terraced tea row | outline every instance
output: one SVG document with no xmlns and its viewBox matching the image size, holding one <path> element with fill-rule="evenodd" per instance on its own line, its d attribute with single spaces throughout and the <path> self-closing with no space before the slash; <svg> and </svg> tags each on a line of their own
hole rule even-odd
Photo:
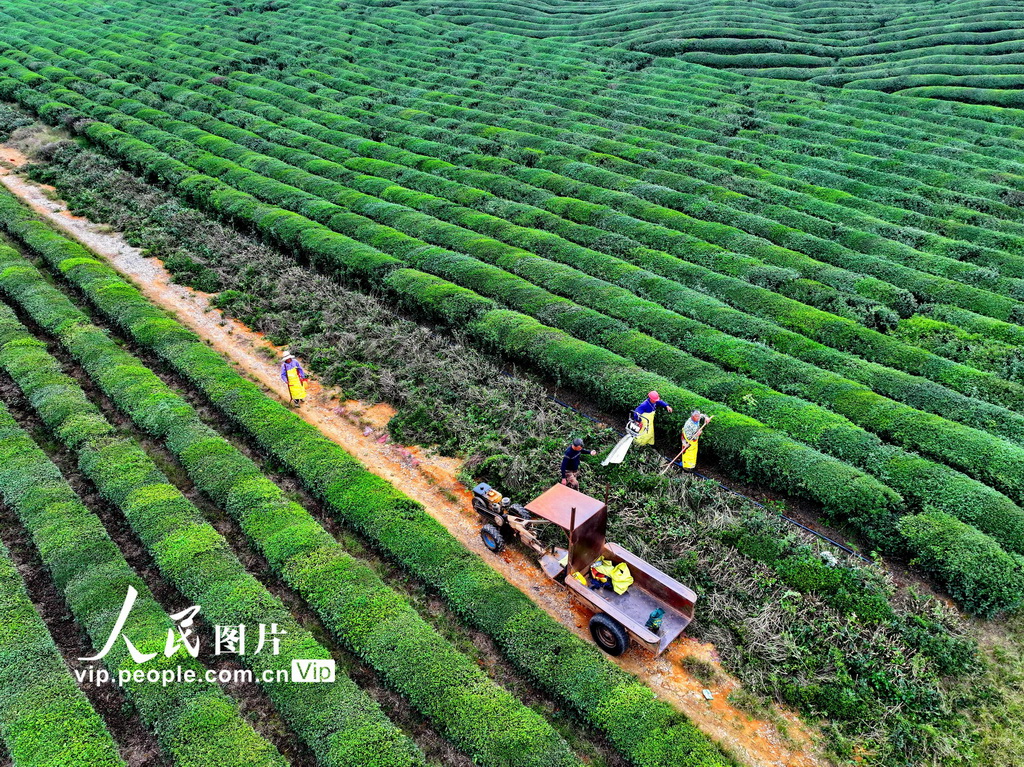
<svg viewBox="0 0 1024 767">
<path fill-rule="evenodd" d="M 70 767 L 125 767 L 116 745 L 103 721 L 78 687 L 47 627 L 29 597 L 21 576 L 6 547 L 0 543 L 0 739 L 16 765 L 30 767 L 61 764 Z M 0 411 L 0 429 L 8 425 L 9 415 Z"/>
<path fill-rule="evenodd" d="M 169 658 L 163 655 L 163 638 L 176 627 L 129 564 L 96 515 L 84 505 L 43 451 L 16 423 L 4 405 L 0 410 L 0 494 L 30 535 L 50 575 L 78 624 L 84 628 L 98 651 L 111 634 L 129 587 L 138 593 L 132 609 L 132 625 L 141 629 L 136 637 L 138 650 L 158 652 L 150 667 L 160 671 L 178 668 L 196 675 L 197 683 L 164 688 L 129 677 L 122 689 L 146 725 L 156 732 L 163 752 L 181 765 L 265 765 L 275 767 L 287 764 L 275 748 L 255 732 L 239 711 L 236 703 L 215 684 L 204 681 L 205 668 L 181 649 Z M 84 759 L 86 765 L 103 758 L 103 734 L 94 735 L 92 741 L 69 739 L 38 742 L 45 733 L 37 705 L 44 692 L 24 685 L 24 648 L 19 646 L 4 677 L 19 681 L 18 692 L 35 694 L 22 713 L 12 706 L 5 711 L 4 736 L 18 765 L 53 764 L 66 755 L 68 765 Z M 132 674 L 138 667 L 125 644 L 116 642 L 102 660 L 113 679 L 123 670 Z M 62 687 L 52 683 L 45 695 L 58 695 Z M 87 728 L 88 717 L 65 723 Z M 18 697 L 5 699 L 17 706 Z"/>
<path fill-rule="evenodd" d="M 673 146 L 671 141 L 656 142 L 648 140 L 643 145 L 654 151 L 665 157 L 661 157 L 639 154 L 634 149 L 631 153 L 628 145 L 624 150 L 628 153 L 624 155 L 632 160 L 643 160 L 648 163 L 654 161 L 658 162 L 659 166 L 664 166 L 664 161 L 674 154 L 679 154 L 678 148 Z M 868 238 L 864 238 L 862 234 L 859 238 L 855 237 L 854 232 L 850 232 L 850 236 L 846 239 L 850 242 L 851 247 L 865 249 L 865 253 L 872 253 L 877 250 L 882 241 L 875 242 Z M 942 245 L 942 239 L 940 239 L 929 241 L 929 247 L 939 249 L 939 253 L 943 251 L 953 254 L 955 258 L 962 257 L 963 246 L 954 246 L 953 242 Z M 974 258 L 982 259 L 982 262 L 989 263 L 984 259 L 996 259 L 996 261 L 990 262 L 994 264 L 1000 261 L 1007 261 L 1008 255 L 991 250 L 982 248 L 982 251 L 975 255 Z M 886 244 L 886 248 L 893 253 L 899 254 L 901 248 L 906 248 L 899 242 L 891 242 Z M 622 154 L 624 143 L 612 141 L 610 144 L 606 142 L 602 143 L 602 148 L 606 145 L 610 147 L 608 151 L 614 152 L 616 143 L 620 152 Z M 716 129 L 720 133 L 730 127 L 727 123 L 719 122 L 716 126 L 714 121 L 709 121 L 708 124 Z M 946 173 L 941 175 L 944 183 L 956 183 L 955 176 L 951 174 Z M 946 267 L 955 269 L 958 268 L 963 270 L 963 266 L 956 263 L 955 260 L 951 261 L 947 259 L 945 262 Z M 915 164 L 907 164 L 911 168 L 924 162 L 929 162 L 929 157 L 915 157 Z M 417 84 L 423 84 L 423 77 L 430 77 L 421 71 L 416 72 Z M 851 214 L 847 211 L 845 220 L 837 220 L 836 223 L 842 226 L 850 223 L 850 218 Z M 974 172 L 974 168 L 956 162 L 955 166 L 964 166 L 958 169 L 967 172 Z M 903 224 L 907 223 L 906 217 L 910 213 L 903 211 L 900 215 L 899 222 Z M 711 131 L 704 133 L 697 131 L 698 135 L 708 135 L 710 138 L 715 137 L 722 138 Z M 439 61 L 430 61 L 428 55 L 428 61 L 429 65 L 438 66 L 443 66 L 443 60 Z M 701 143 L 684 136 L 683 141 L 698 145 Z M 525 123 L 526 127 L 531 127 L 531 129 L 536 131 L 538 127 L 536 123 Z M 610 138 L 614 138 L 614 132 L 607 131 L 603 133 Z M 337 74 L 332 74 L 332 83 L 339 82 Z M 892 257 L 891 253 L 882 252 L 878 254 L 888 258 Z M 922 148 L 930 153 L 933 145 L 928 145 L 927 147 L 923 145 Z M 1002 205 L 1002 212 L 1006 213 L 1012 209 Z M 422 58 L 422 56 L 407 56 L 403 58 L 411 59 Z M 675 135 L 671 138 L 677 143 L 680 139 L 679 135 Z M 676 183 L 686 182 L 686 178 L 682 179 L 675 179 Z M 559 122 L 556 126 L 561 129 L 564 125 L 564 122 Z M 477 92 L 471 95 L 478 99 L 481 94 Z M 926 270 L 929 268 L 939 269 L 938 264 L 930 267 L 926 266 Z M 389 66 L 382 62 L 378 66 L 388 67 Z M 1012 241 L 1008 241 L 1012 247 L 1016 248 Z M 549 85 L 543 89 L 548 91 L 551 86 Z M 707 141 L 702 143 L 706 145 L 712 145 Z M 761 154 L 764 154 L 764 147 L 761 147 Z M 403 70 L 409 71 L 411 68 L 407 67 Z M 623 126 L 614 126 L 619 130 Z M 490 70 L 498 71 L 492 66 Z M 352 69 L 351 67 L 346 67 L 346 71 Z M 692 184 L 686 188 L 693 189 Z M 519 81 L 521 84 L 522 78 L 520 75 Z M 538 120 L 531 116 L 531 120 Z M 504 79 L 508 79 L 507 73 Z M 688 132 L 694 132 L 691 128 Z M 809 131 L 807 135 L 813 135 Z M 696 187 L 698 191 L 702 187 Z M 450 102 L 452 97 L 447 98 Z M 175 46 L 170 46 L 172 50 Z M 677 128 L 676 133 L 680 133 Z M 738 199 L 733 196 L 733 200 Z M 522 124 L 521 119 L 518 123 Z M 933 182 L 936 180 L 933 176 Z M 893 229 L 894 233 L 897 230 Z M 840 237 L 841 241 L 844 238 Z M 669 135 L 672 135 L 670 131 Z"/>
<path fill-rule="evenodd" d="M 791 281 L 784 281 L 784 272 L 779 272 L 772 280 L 774 285 L 780 285 L 780 284 L 784 286 L 786 282 L 793 282 Z M 887 300 L 892 300 L 894 299 L 898 301 L 896 305 L 901 307 L 901 310 L 906 310 L 905 306 L 906 306 L 904 298 L 896 296 L 894 296 Z M 861 290 L 866 289 L 866 281 L 861 280 L 857 284 L 859 285 Z M 660 229 L 664 229 L 664 227 L 655 226 L 651 227 L 648 227 L 656 231 Z M 831 299 L 825 298 L 821 300 L 829 301 L 835 306 L 835 300 Z M 848 284 L 856 282 L 856 275 L 852 275 L 854 279 L 853 281 L 847 280 Z M 805 289 L 802 291 L 803 296 L 808 296 L 809 291 Z M 682 248 L 672 248 L 678 254 Z M 870 290 L 878 291 L 879 287 L 875 287 Z M 673 200 L 678 200 L 680 196 L 676 196 Z M 663 208 L 662 213 L 664 214 L 665 210 Z M 138 95 L 136 92 L 132 95 Z M 885 322 L 889 322 L 887 318 Z M 785 264 L 788 265 L 794 265 L 792 264 Z M 706 253 L 701 255 L 707 255 Z M 667 229 L 664 230 L 668 231 Z M 471 137 L 472 141 L 472 135 Z M 742 218 L 742 216 L 739 217 Z M 707 248 L 704 249 L 707 250 Z"/>
<path fill-rule="evenodd" d="M 863 281 L 861 281 L 861 285 L 863 285 Z M 777 280 L 776 282 L 778 282 Z M 806 294 L 806 291 L 805 292 Z"/>
<path fill-rule="evenodd" d="M 470 592 L 457 607 L 511 650 L 512 660 L 556 696 L 564 698 L 601 729 L 637 764 L 725 764 L 712 746 L 676 712 L 654 700 L 649 690 L 605 662 L 595 650 L 562 628 L 466 550 L 419 509 L 282 406 L 270 400 L 213 351 L 157 309 L 79 246 L 51 232 L 4 194 L 2 225 L 44 256 L 61 273 L 80 286 L 100 310 L 193 382 L 257 441 L 291 468 L 344 519 L 383 527 L 364 531 L 385 543 L 398 536 L 396 556 L 410 568 L 416 563 L 411 552 L 429 553 L 433 567 L 440 566 Z M 151 403 L 176 401 L 160 381 L 126 359 L 123 351 L 81 323 L 81 315 L 31 268 L 12 260 L 0 279 L 2 287 L 46 327 L 52 327 L 112 397 L 148 429 L 165 437 L 199 487 L 241 519 L 242 526 L 288 581 L 308 597 L 329 626 L 430 716 L 439 717 L 439 728 L 459 743 L 461 732 L 494 731 L 472 745 L 477 753 L 490 752 L 486 763 L 517 764 L 555 758 L 561 741 L 537 716 L 504 733 L 497 725 L 488 725 L 487 711 L 496 711 L 506 724 L 517 712 L 464 668 L 464 656 L 446 656 L 443 639 L 426 636 L 407 609 L 375 577 L 345 555 L 295 503 L 285 503 L 277 490 L 228 445 L 195 422 L 184 402 L 156 409 Z M 374 616 L 394 615 L 386 632 L 377 622 L 341 624 L 348 608 L 338 597 L 347 593 L 352 604 L 375 603 Z M 627 700 L 637 715 L 664 723 L 656 730 L 641 735 L 635 718 L 620 720 L 611 710 Z M 548 653 L 573 663 L 540 668 L 537 661 Z M 460 691 L 444 692 L 446 680 L 456 673 L 461 681 Z M 400 524 L 388 524 L 384 510 L 392 503 Z M 579 668 L 587 669 L 587 683 L 572 683 Z M 391 651 L 416 641 L 421 650 Z M 428 583 L 447 582 L 432 570 Z M 430 679 L 416 677 L 419 669 L 431 675 Z M 500 628 L 488 622 L 501 616 Z M 592 706 L 604 699 L 610 708 Z M 415 691 L 406 678 L 422 687 Z"/>
<path fill-rule="evenodd" d="M 715 368 L 695 366 L 679 350 L 659 345 L 666 341 L 677 345 L 683 342 L 686 333 L 701 327 L 685 323 L 674 310 L 688 304 L 688 294 L 679 292 L 680 285 L 668 283 L 670 297 L 673 291 L 681 298 L 663 299 L 659 304 L 639 302 L 626 289 L 617 294 L 608 282 L 598 282 L 566 267 L 557 267 L 554 262 L 538 260 L 538 252 L 551 251 L 556 259 L 581 264 L 586 263 L 591 274 L 614 276 L 625 285 L 635 285 L 644 272 L 621 272 L 626 263 L 599 251 L 591 250 L 554 235 L 547 238 L 535 238 L 530 251 L 514 249 L 508 242 L 521 240 L 529 233 L 514 225 L 503 227 L 499 218 L 453 204 L 452 199 L 472 198 L 473 190 L 458 184 L 450 184 L 444 189 L 447 200 L 408 188 L 397 187 L 393 182 L 394 174 L 371 162 L 327 152 L 331 144 L 322 141 L 312 144 L 313 148 L 344 163 L 337 163 L 297 150 L 280 148 L 277 142 L 265 140 L 266 136 L 281 137 L 280 124 L 264 121 L 267 127 L 255 133 L 204 117 L 194 111 L 184 111 L 175 104 L 184 103 L 190 108 L 200 105 L 212 113 L 227 97 L 217 83 L 209 84 L 197 79 L 177 81 L 205 91 L 209 95 L 192 97 L 189 91 L 180 88 L 168 90 L 157 81 L 153 88 L 173 100 L 158 102 L 176 113 L 189 118 L 189 122 L 177 121 L 169 115 L 147 107 L 145 102 L 124 100 L 120 93 L 145 94 L 124 81 L 119 83 L 93 69 L 99 80 L 86 69 L 81 73 L 97 82 L 98 86 L 76 86 L 77 93 L 55 84 L 47 85 L 18 69 L 8 67 L 21 81 L 35 83 L 35 93 L 47 92 L 47 99 L 59 98 L 68 102 L 64 108 L 52 102 L 45 107 L 50 111 L 69 107 L 84 110 L 84 116 L 101 118 L 109 124 L 118 126 L 187 162 L 176 181 L 182 181 L 197 170 L 218 176 L 237 188 L 252 191 L 259 199 L 306 213 L 340 234 L 351 236 L 377 246 L 413 266 L 456 281 L 499 299 L 571 331 L 583 340 L 596 341 L 655 372 L 668 373 L 676 383 L 683 377 L 689 385 L 715 375 Z M 944 492 L 951 482 L 963 484 L 961 480 L 935 478 L 936 487 L 921 484 L 928 464 L 909 469 L 895 454 L 886 471 L 878 467 L 877 451 L 862 453 L 862 460 L 906 496 L 912 506 L 922 505 L 925 498 L 958 498 L 947 507 L 952 511 L 963 508 L 961 497 L 934 491 L 940 487 Z M 817 441 L 841 422 L 826 429 L 830 416 L 822 410 L 819 414 L 821 437 L 815 437 L 813 430 L 808 428 L 816 411 L 796 402 L 790 407 L 784 397 L 777 400 L 779 410 L 769 410 L 767 405 L 761 405 L 757 413 L 770 424 L 813 444 L 834 451 L 845 448 L 846 453 L 836 453 L 845 458 L 850 458 L 849 448 Z M 932 375 L 975 394 L 981 385 L 988 388 L 988 398 L 1016 407 L 1016 384 L 961 366 L 950 367 L 943 361 L 945 368 L 932 366 Z M 155 81 L 159 73 L 174 71 L 173 63 L 157 58 L 150 65 L 123 54 L 111 54 L 101 49 L 103 58 L 87 60 L 91 63 L 101 65 L 111 74 L 108 64 L 114 60 L 127 71 L 144 72 L 149 68 Z M 549 293 L 539 291 L 507 273 L 485 266 L 485 262 L 505 266 L 541 285 L 551 284 L 563 296 L 584 297 L 585 311 Z M 132 145 L 124 134 L 109 133 L 94 125 L 87 125 L 84 131 L 95 138 L 105 136 L 108 144 L 122 155 Z M 406 156 L 395 157 L 410 164 L 393 163 L 405 183 L 414 183 L 419 179 L 433 184 L 435 177 L 423 173 L 409 181 L 408 165 L 423 167 L 430 158 L 422 154 L 409 160 Z M 774 395 L 769 388 L 734 390 L 736 396 L 726 400 L 735 407 L 741 407 L 738 403 L 756 401 L 755 395 L 770 402 Z M 980 514 L 970 520 L 984 525 L 1003 524 L 997 520 L 1017 517 L 1020 511 L 1011 503 L 1002 515 Z M 213 204 L 217 189 L 203 182 L 202 191 L 193 182 L 187 185 L 194 197 Z M 712 343 L 701 350 L 702 355 L 720 363 L 731 358 L 732 350 L 724 345 L 718 358 Z M 1012 493 L 1012 483 L 1005 471 L 985 476 L 985 480 Z M 70 71 L 51 68 L 39 71 L 67 85 L 76 82 Z M 929 439 L 926 432 L 917 427 L 904 432 L 915 447 L 922 447 L 921 439 Z M 135 162 L 148 158 L 165 166 L 168 155 L 134 153 Z M 10 88 L 29 104 L 34 101 L 33 91 L 11 84 Z M 586 312 L 594 309 L 610 313 L 628 326 L 610 324 L 600 315 Z M 887 439 L 898 438 L 898 432 L 880 422 L 875 426 Z M 940 457 L 957 465 L 963 454 L 947 449 Z M 885 536 L 886 523 L 884 515 L 872 523 L 878 535 Z M 350 147 L 366 141 L 358 133 L 350 133 L 346 140 Z M 936 436 L 933 449 L 940 451 L 950 444 L 948 439 Z M 644 329 L 654 333 L 658 341 L 634 335 L 634 329 Z M 909 349 L 876 334 L 879 341 L 895 350 Z M 694 394 L 722 396 L 721 390 L 695 388 Z M 248 126 L 255 127 L 253 113 L 242 113 L 235 120 L 244 120 Z M 830 394 L 822 403 L 834 408 L 842 399 Z M 306 134 L 292 131 L 294 145 L 311 132 L 306 124 Z M 242 105 L 259 112 L 260 101 L 252 99 Z M 375 256 L 383 268 L 390 270 L 389 263 L 400 266 L 401 262 L 382 260 Z M 77 64 L 47 51 L 55 62 Z M 810 488 L 811 497 L 828 499 L 828 495 Z M 501 240 L 478 237 L 483 232 L 498 234 Z M 571 144 L 556 142 L 551 149 L 573 148 Z M 993 444 L 990 437 L 979 434 L 980 444 Z M 639 309 L 644 325 L 636 325 L 634 317 Z M 337 206 L 337 202 L 364 215 L 356 215 Z M 812 386 L 815 370 L 808 370 L 808 387 Z M 455 248 L 454 252 L 438 251 L 436 245 Z M 1012 455 L 1014 449 L 1007 443 L 1000 450 Z M 764 376 L 764 367 L 751 366 L 751 370 Z M 316 98 L 323 105 L 325 91 L 321 88 Z M 244 148 L 242 144 L 258 148 L 265 155 Z M 978 471 L 989 471 L 989 464 L 978 464 Z M 849 322 L 846 327 L 856 333 L 858 325 Z M 374 176 L 363 173 L 367 168 L 382 175 Z M 431 212 L 415 215 L 409 215 L 413 209 Z M 604 189 L 622 182 L 605 181 Z M 477 132 L 486 129 L 486 124 L 477 123 Z M 625 203 L 621 196 L 612 198 L 612 202 Z M 101 103 L 116 105 L 117 109 L 104 108 Z M 999 532 L 1000 539 L 1009 542 L 1005 532 Z M 664 253 L 665 269 L 672 263 Z M 341 119 L 346 125 L 354 120 L 346 116 Z M 881 507 L 889 506 L 894 500 L 884 500 Z M 30 56 L 38 56 L 43 49 L 35 49 Z M 215 130 L 216 134 L 201 130 L 198 126 Z M 214 152 L 197 150 L 197 144 Z M 775 380 L 788 382 L 793 379 L 780 377 Z M 1004 503 L 992 495 L 992 503 Z M 471 225 L 473 230 L 462 228 L 460 224 Z M 785 359 L 780 356 L 773 364 L 777 365 Z M 339 132 L 332 127 L 331 139 Z M 920 360 L 927 363 L 930 358 L 926 355 Z M 915 492 L 920 493 L 920 500 L 915 501 Z M 521 135 L 504 129 L 511 136 Z M 292 85 L 290 91 L 302 91 Z M 772 460 L 786 460 L 777 455 Z M 1008 459 L 1007 468 L 1015 462 Z M 472 257 L 459 255 L 458 250 Z M 595 164 L 601 159 L 594 155 Z M 728 429 L 727 421 L 721 429 Z M 245 220 L 254 220 L 247 214 Z M 146 101 L 154 104 L 150 96 Z"/>
<path fill-rule="evenodd" d="M 120 508 L 148 548 L 164 576 L 203 609 L 205 615 L 220 625 L 257 625 L 262 621 L 277 624 L 281 632 L 278 653 L 239 656 L 239 660 L 250 667 L 290 726 L 297 731 L 325 764 L 380 747 L 380 764 L 417 764 L 409 743 L 350 680 L 308 687 L 276 682 L 278 669 L 290 675 L 292 659 L 330 659 L 330 652 L 318 643 L 254 577 L 247 573 L 229 549 L 227 543 L 174 486 L 167 481 L 138 445 L 114 435 L 114 431 L 71 379 L 60 373 L 57 363 L 45 353 L 43 342 L 35 342 L 8 309 L 3 318 L 4 341 L 0 354 L 0 363 L 21 387 L 47 426 L 78 454 L 80 467 L 105 497 Z M 323 711 L 332 711 L 333 722 L 324 721 Z"/>
<path fill-rule="evenodd" d="M 882 4 L 865 2 L 844 4 L 805 0 L 796 3 L 719 1 L 710 3 L 677 2 L 611 4 L 602 0 L 517 0 L 511 3 L 465 0 L 440 6 L 427 0 L 405 3 L 421 15 L 484 30 L 496 30 L 513 35 L 630 49 L 751 75 L 809 81 L 821 84 L 1013 106 L 1024 104 L 1016 92 L 1024 82 L 1024 43 L 1020 30 L 1024 15 L 1016 5 L 998 0 L 978 0 L 936 4 L 922 0 Z"/>
<path fill-rule="evenodd" d="M 189 405 L 88 321 L 84 314 L 53 288 L 21 258 L 10 252 L 0 255 L 0 289 L 26 311 L 45 329 L 54 333 L 111 398 L 141 426 L 166 442 L 200 490 L 232 515 L 285 582 L 301 594 L 336 636 L 373 667 L 463 749 L 495 764 L 574 763 L 560 738 L 493 684 L 464 656 L 457 653 L 366 565 L 355 561 L 305 510 L 292 501 L 233 446 L 202 423 Z M 343 757 L 350 760 L 369 749 L 382 748 L 387 741 L 377 733 L 371 742 L 355 742 Z M 327 703 L 325 708 L 350 718 L 359 704 Z M 346 726 L 360 731 L 364 726 L 351 720 Z M 427 655 L 414 648 L 432 648 Z"/>
</svg>

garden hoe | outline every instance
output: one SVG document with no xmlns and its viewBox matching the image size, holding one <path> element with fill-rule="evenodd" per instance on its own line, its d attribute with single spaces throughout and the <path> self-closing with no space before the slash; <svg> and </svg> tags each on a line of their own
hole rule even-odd
<svg viewBox="0 0 1024 767">
<path fill-rule="evenodd" d="M 664 475 L 682 456 L 686 449 L 684 448 L 673 458 L 660 470 L 659 474 Z"/>
</svg>

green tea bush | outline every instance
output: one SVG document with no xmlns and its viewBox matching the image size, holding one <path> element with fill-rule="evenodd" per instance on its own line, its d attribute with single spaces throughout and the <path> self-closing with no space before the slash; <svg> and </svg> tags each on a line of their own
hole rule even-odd
<svg viewBox="0 0 1024 767">
<path fill-rule="evenodd" d="M 956 519 L 942 512 L 928 511 L 901 519 L 899 527 L 915 554 L 915 561 L 932 571 L 949 593 L 968 609 L 982 616 L 990 616 L 1019 601 L 1019 590 L 1024 584 L 1021 559 L 1002 551 L 983 535 Z"/>
<path fill-rule="evenodd" d="M 6 207 L 0 217 L 34 249 L 83 290 L 93 303 L 138 342 L 155 352 L 208 395 L 213 403 L 294 473 L 344 521 L 355 526 L 419 578 L 434 585 L 463 617 L 495 638 L 508 657 L 533 680 L 608 735 L 612 743 L 637 765 L 709 765 L 730 763 L 691 723 L 664 703 L 658 702 L 649 688 L 603 659 L 599 651 L 561 626 L 460 543 L 422 509 L 390 485 L 363 469 L 351 456 L 241 376 L 219 355 L 156 309 L 107 267 L 83 256 L 88 252 L 53 232 L 17 207 Z M 345 560 L 311 555 L 296 575 L 314 589 L 338 576 Z M 616 713 L 610 702 L 628 694 L 637 716 L 625 719 Z M 229 503 L 239 510 L 254 500 L 255 485 L 247 483 Z M 418 650 L 412 654 L 425 673 L 441 674 L 430 658 Z M 381 644 L 381 663 L 399 663 Z M 366 623 L 352 641 L 370 641 Z M 475 705 L 457 715 L 478 719 Z M 287 553 L 291 538 L 281 538 L 278 543 Z M 535 728 L 525 734 L 536 738 Z"/>
<path fill-rule="evenodd" d="M 26 766 L 65 765 L 69 767 L 124 767 L 114 741 L 102 720 L 76 684 L 45 624 L 32 603 L 16 567 L 4 546 L 0 543 L 0 723 L 0 738 L 17 764 Z"/>
<path fill-rule="evenodd" d="M 352 558 L 309 514 L 262 475 L 254 463 L 199 420 L 194 410 L 147 368 L 89 322 L 87 317 L 14 250 L 0 247 L 0 289 L 47 331 L 52 332 L 112 400 L 142 428 L 165 440 L 197 487 L 230 512 L 284 580 L 299 592 L 333 632 L 437 724 L 439 730 L 469 753 L 485 755 L 492 764 L 574 764 L 565 744 L 535 713 L 526 710 L 430 628 L 404 599 L 384 584 L 372 569 Z M 359 699 L 353 688 L 348 703 L 339 700 L 331 740 L 340 741 L 346 728 L 355 726 L 341 714 L 354 708 L 375 712 L 371 703 Z M 411 749 L 399 734 L 378 726 L 377 747 L 390 738 L 393 749 L 411 759 Z M 129 474 L 108 482 L 135 488 L 139 481 Z M 367 745 L 354 741 L 346 759 Z"/>
<path fill-rule="evenodd" d="M 163 639 L 174 624 L 130 566 L 99 520 L 83 503 L 47 456 L 18 425 L 5 407 L 0 407 L 0 494 L 29 532 L 41 558 L 77 622 L 85 629 L 97 651 L 109 636 L 129 585 L 139 592 L 132 612 L 133 640 L 142 652 L 158 651 L 158 657 L 150 662 L 154 668 L 179 666 L 201 678 L 205 667 L 181 652 L 168 659 L 161 654 Z M 265 765 L 282 766 L 286 762 L 272 745 L 260 737 L 217 685 L 201 681 L 194 684 L 163 687 L 130 681 L 122 688 L 144 723 L 155 732 L 163 751 L 182 765 Z M 17 702 L 29 694 L 28 712 L 35 712 L 40 691 L 20 675 L 14 696 L 0 698 L 6 701 L 5 733 L 10 733 L 11 754 L 20 761 L 22 737 L 28 737 L 29 750 L 40 757 L 55 749 L 53 764 L 73 764 L 75 756 L 65 751 L 80 746 L 91 764 L 122 764 L 115 751 L 104 757 L 103 750 L 114 750 L 98 732 L 88 739 L 38 741 L 41 723 L 35 718 L 27 734 L 16 734 L 23 717 L 15 710 L 27 704 Z M 121 669 L 132 671 L 137 668 L 124 643 L 117 643 L 102 661 L 114 678 Z M 76 714 L 68 723 L 88 728 L 90 719 L 80 705 Z M 24 647 L 13 653 L 20 669 L 24 661 Z"/>
<path fill-rule="evenodd" d="M 61 373 L 58 363 L 46 352 L 44 343 L 32 338 L 7 306 L 0 308 L 0 364 L 22 389 L 43 421 L 78 457 L 79 466 L 106 499 L 120 508 L 164 575 L 180 591 L 201 606 L 208 619 L 226 625 L 276 623 L 284 630 L 278 654 L 239 655 L 239 661 L 249 666 L 287 722 L 326 763 L 347 764 L 372 748 L 376 765 L 414 765 L 423 762 L 418 750 L 349 678 L 342 676 L 332 683 L 311 686 L 263 682 L 262 673 L 291 672 L 291 659 L 330 658 L 329 652 L 241 565 L 224 539 L 168 480 L 136 442 L 118 435 L 73 379 Z M 239 752 L 229 749 L 223 758 L 239 758 L 243 764 L 280 757 L 264 741 L 244 745 L 244 729 L 236 735 Z M 122 384 L 129 392 L 139 376 L 129 374 Z M 329 720 L 320 712 L 325 706 L 333 712 Z M 225 724 L 237 727 L 225 716 Z M 194 726 L 189 737 L 195 740 Z"/>
</svg>

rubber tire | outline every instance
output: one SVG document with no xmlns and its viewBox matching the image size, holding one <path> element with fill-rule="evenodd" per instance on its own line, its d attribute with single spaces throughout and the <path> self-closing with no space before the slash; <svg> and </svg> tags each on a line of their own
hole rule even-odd
<svg viewBox="0 0 1024 767">
<path fill-rule="evenodd" d="M 605 652 L 614 657 L 620 656 L 629 648 L 629 638 L 627 632 L 621 624 L 606 614 L 598 613 L 593 616 L 589 623 L 590 632 L 595 643 Z"/>
<path fill-rule="evenodd" d="M 499 529 L 493 525 L 485 525 L 482 529 L 480 535 L 485 546 L 493 553 L 500 553 L 505 547 L 505 541 Z"/>
</svg>

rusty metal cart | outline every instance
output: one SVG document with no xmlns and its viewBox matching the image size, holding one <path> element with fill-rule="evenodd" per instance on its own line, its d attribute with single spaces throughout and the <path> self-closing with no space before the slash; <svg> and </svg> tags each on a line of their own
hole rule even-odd
<svg viewBox="0 0 1024 767">
<path fill-rule="evenodd" d="M 506 536 L 514 535 L 538 555 L 541 567 L 548 576 L 570 590 L 571 594 L 595 611 L 589 626 L 594 642 L 610 655 L 620 655 L 628 649 L 630 637 L 659 656 L 681 634 L 693 618 L 696 594 L 687 587 L 617 544 L 606 540 L 607 504 L 561 484 L 554 485 L 525 506 L 514 504 L 484 482 L 473 490 L 473 507 L 487 522 L 481 532 L 481 538 L 490 551 L 499 552 L 504 548 Z M 602 556 L 615 565 L 626 563 L 634 580 L 622 595 L 607 589 L 595 590 L 576 579 L 575 573 L 587 574 L 592 564 Z M 567 533 L 568 549 L 544 544 L 537 533 L 543 525 L 554 525 Z M 658 610 L 664 611 L 657 631 L 647 627 L 648 619 Z"/>
</svg>

